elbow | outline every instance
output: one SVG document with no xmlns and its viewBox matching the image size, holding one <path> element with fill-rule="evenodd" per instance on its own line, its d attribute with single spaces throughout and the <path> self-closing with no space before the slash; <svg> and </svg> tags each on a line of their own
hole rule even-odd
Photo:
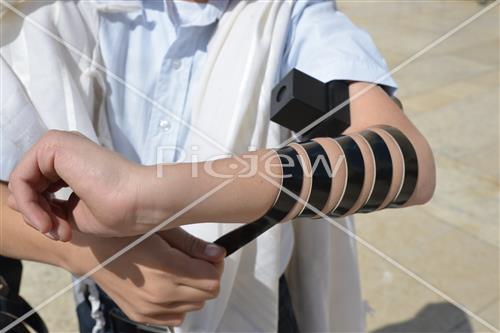
<svg viewBox="0 0 500 333">
<path fill-rule="evenodd" d="M 417 152 L 419 169 L 419 174 L 415 191 L 412 198 L 409 200 L 409 204 L 414 205 L 422 205 L 428 203 L 433 198 L 436 187 L 436 166 L 433 152 L 428 142 L 423 135 L 419 134 L 414 140 L 415 146 Z"/>
</svg>

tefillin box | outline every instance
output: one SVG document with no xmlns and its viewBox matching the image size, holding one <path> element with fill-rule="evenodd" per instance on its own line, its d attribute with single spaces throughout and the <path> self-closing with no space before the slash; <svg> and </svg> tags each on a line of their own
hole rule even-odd
<svg viewBox="0 0 500 333">
<path fill-rule="evenodd" d="M 280 125 L 297 133 L 307 129 L 299 137 L 301 141 L 306 141 L 316 137 L 338 137 L 350 124 L 349 103 L 349 83 L 346 81 L 336 80 L 324 83 L 296 69 L 292 69 L 275 87 L 272 92 L 271 111 L 271 120 Z"/>
</svg>

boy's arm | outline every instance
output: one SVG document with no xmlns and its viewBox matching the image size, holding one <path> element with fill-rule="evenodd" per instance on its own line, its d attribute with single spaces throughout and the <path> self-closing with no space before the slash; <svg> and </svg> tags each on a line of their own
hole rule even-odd
<svg viewBox="0 0 500 333">
<path fill-rule="evenodd" d="M 69 219 L 73 219 L 81 231 L 109 236 L 130 235 L 144 233 L 165 220 L 172 219 L 170 227 L 184 224 L 213 221 L 247 223 L 260 218 L 275 202 L 281 182 L 281 168 L 277 154 L 271 150 L 261 150 L 210 162 L 161 165 L 163 177 L 158 177 L 158 166 L 144 167 L 130 163 L 117 154 L 96 145 L 79 135 L 66 132 L 51 132 L 42 139 L 24 158 L 12 174 L 10 185 L 14 195 L 10 201 L 11 206 L 20 211 L 26 216 L 28 222 L 42 232 L 47 233 L 55 226 L 59 239 L 67 241 L 70 237 Z M 345 133 L 352 135 L 376 125 L 388 125 L 397 129 L 407 137 L 414 149 L 418 160 L 418 179 L 413 192 L 406 205 L 423 204 L 431 198 L 435 185 L 435 168 L 432 152 L 426 140 L 398 107 L 380 87 L 374 87 L 351 101 L 351 125 Z M 61 186 L 70 186 L 75 193 L 64 206 L 67 216 L 56 216 L 48 207 L 49 203 L 45 195 Z M 367 199 L 373 179 L 374 165 L 369 163 L 370 155 L 365 152 L 365 162 L 366 175 L 362 193 L 347 214 L 351 214 Z M 392 197 L 403 182 L 404 165 L 402 160 L 394 154 Z M 370 84 L 358 82 L 350 85 L 350 96 L 354 96 Z M 332 162 L 343 154 L 331 151 Z M 247 178 L 240 176 L 253 167 Z M 307 193 L 303 192 L 299 196 L 307 201 Z M 197 176 L 193 177 L 193 168 L 197 170 Z"/>
<path fill-rule="evenodd" d="M 68 243 L 54 242 L 47 238 L 42 236 L 39 232 L 26 223 L 24 223 L 23 216 L 7 206 L 7 200 L 9 193 L 6 183 L 0 183 L 0 255 L 13 258 L 40 262 L 60 267 L 66 267 L 64 254 L 67 253 L 66 249 L 70 246 Z"/>
<path fill-rule="evenodd" d="M 24 222 L 21 214 L 7 207 L 6 200 L 9 194 L 6 183 L 0 183 L 0 255 L 18 259 L 36 261 L 60 267 L 78 276 L 93 272 L 91 276 L 132 320 L 151 324 L 176 326 L 181 324 L 187 312 L 201 309 L 206 301 L 215 298 L 218 294 L 223 266 L 224 250 L 194 237 L 180 229 L 175 229 L 153 235 L 139 244 L 118 256 L 106 266 L 95 270 L 103 262 L 133 242 L 136 238 L 111 238 L 104 240 L 94 236 L 75 232 L 72 242 L 55 242 L 44 236 Z"/>
</svg>

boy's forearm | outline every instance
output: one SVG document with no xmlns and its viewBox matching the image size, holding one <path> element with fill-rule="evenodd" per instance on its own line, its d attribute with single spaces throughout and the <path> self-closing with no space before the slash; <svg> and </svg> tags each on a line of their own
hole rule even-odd
<svg viewBox="0 0 500 333">
<path fill-rule="evenodd" d="M 141 202 L 138 206 L 144 207 L 148 210 L 161 212 L 162 216 L 172 216 L 192 204 L 192 208 L 188 209 L 174 221 L 169 227 L 200 222 L 225 222 L 246 223 L 256 220 L 265 214 L 273 204 L 278 194 L 281 181 L 281 169 L 278 155 L 274 152 L 263 149 L 234 157 L 221 159 L 210 162 L 190 163 L 145 167 L 143 179 L 148 179 L 147 183 L 143 183 L 141 187 L 146 193 L 139 195 Z M 165 177 L 157 176 L 163 172 Z M 144 215 L 150 216 L 146 211 Z"/>
<path fill-rule="evenodd" d="M 70 244 L 59 242 L 55 242 L 49 239 L 25 223 L 21 214 L 11 209 L 7 205 L 8 189 L 6 183 L 0 183 L 0 255 L 18 259 L 35 261 L 49 264 L 61 267 L 65 266 L 63 255 Z"/>
<path fill-rule="evenodd" d="M 193 165 L 188 163 L 182 164 L 147 167 L 143 179 L 153 180 L 142 187 L 148 194 L 140 194 L 146 200 L 141 203 L 142 207 L 154 206 L 154 210 L 161 211 L 164 216 L 171 216 L 196 201 L 204 195 L 220 186 L 221 188 L 173 221 L 172 226 L 203 222 L 233 222 L 244 223 L 254 221 L 261 217 L 271 208 L 280 190 L 282 172 L 277 155 L 269 150 L 260 150 L 237 157 L 222 159 L 212 162 L 204 162 Z M 419 176 L 414 192 L 405 205 L 407 206 L 425 203 L 431 198 L 435 185 L 435 168 L 432 153 L 427 142 L 399 108 L 379 86 L 371 88 L 369 83 L 353 83 L 350 88 L 351 100 L 351 125 L 344 134 L 353 135 L 378 125 L 388 125 L 399 129 L 410 141 L 418 156 Z M 384 208 L 394 198 L 402 181 L 404 170 L 399 163 L 393 163 L 394 175 L 393 184 L 384 204 Z M 366 183 L 356 205 L 346 215 L 353 214 L 368 197 L 371 188 L 370 183 Z M 318 140 L 330 154 L 332 166 L 341 154 L 331 150 L 325 145 L 325 139 Z M 341 192 L 344 186 L 336 186 L 344 181 L 338 174 L 331 191 Z M 252 169 L 249 173 L 251 177 L 241 177 L 237 174 L 248 172 L 248 168 Z M 369 175 L 374 166 L 367 163 L 365 167 Z M 363 98 L 355 98 L 359 93 L 363 93 Z M 365 154 L 365 160 L 370 160 L 369 154 Z M 198 173 L 193 176 L 193 169 Z M 274 167 L 270 173 L 270 166 Z M 306 196 L 302 200 L 307 201 Z"/>
<path fill-rule="evenodd" d="M 43 233 L 56 229 L 59 240 L 70 240 L 70 224 L 74 224 L 82 232 L 105 236 L 122 236 L 142 234 L 166 220 L 173 220 L 169 227 L 199 222 L 223 222 L 246 223 L 259 219 L 277 202 L 284 171 L 279 161 L 284 157 L 271 150 L 265 149 L 234 157 L 207 162 L 175 164 L 145 167 L 127 161 L 117 154 L 97 145 L 79 134 L 52 130 L 44 136 L 23 158 L 11 175 L 10 184 L 15 198 L 13 208 L 23 213 L 28 222 Z M 324 179 L 323 193 L 329 193 L 328 204 L 316 203 L 315 207 L 327 215 L 343 216 L 385 208 L 389 205 L 400 207 L 425 203 L 431 198 L 435 187 L 435 168 L 432 153 L 426 140 L 398 107 L 380 87 L 361 82 L 351 84 L 351 125 L 345 133 L 348 137 L 316 139 L 323 150 L 320 155 L 327 155 L 332 168 L 339 164 L 341 176 L 334 174 Z M 44 207 L 45 193 L 58 184 L 68 185 L 75 192 L 71 199 L 60 207 L 66 211 L 66 219 L 72 218 L 72 222 L 66 221 Z M 280 207 L 291 214 L 277 220 L 284 221 L 292 219 L 299 215 L 312 189 L 311 173 L 302 168 L 296 171 L 295 183 L 302 182 L 300 193 L 295 193 L 303 200 Z M 289 153 L 303 161 L 312 162 L 303 144 L 295 144 Z M 375 136 L 381 125 L 389 126 L 391 134 L 386 131 Z M 372 145 L 385 148 L 376 157 Z M 363 137 L 371 133 L 371 143 Z M 377 185 L 376 195 L 372 195 L 376 181 Z M 381 177 L 375 177 L 379 167 Z M 348 167 L 348 161 L 355 164 Z"/>
</svg>

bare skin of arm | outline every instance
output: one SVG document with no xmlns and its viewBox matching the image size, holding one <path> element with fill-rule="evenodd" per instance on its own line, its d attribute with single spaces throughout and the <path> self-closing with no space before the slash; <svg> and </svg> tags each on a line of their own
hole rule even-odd
<svg viewBox="0 0 500 333">
<path fill-rule="evenodd" d="M 14 171 L 9 185 L 14 195 L 8 200 L 11 207 L 22 212 L 28 222 L 43 233 L 49 233 L 59 240 L 69 240 L 71 236 L 70 223 L 74 223 L 80 231 L 106 236 L 123 236 L 141 234 L 169 218 L 174 219 L 168 228 L 189 223 L 212 222 L 229 222 L 246 223 L 258 219 L 272 206 L 278 193 L 281 176 L 278 156 L 273 152 L 265 149 L 211 162 L 169 164 L 160 166 L 164 177 L 157 177 L 158 166 L 141 166 L 134 164 L 74 133 L 53 131 L 48 134 L 29 152 Z M 344 134 L 353 134 L 377 125 L 390 125 L 404 133 L 412 143 L 417 153 L 419 164 L 419 177 L 415 192 L 406 205 L 422 204 L 431 199 L 435 186 L 435 169 L 433 155 L 426 140 L 388 95 L 379 87 L 374 87 L 351 101 L 351 125 Z M 55 216 L 52 212 L 46 194 L 62 186 L 70 186 L 76 194 L 61 207 L 67 216 Z M 371 85 L 359 82 L 350 85 L 350 95 L 354 96 Z M 367 197 L 371 185 L 367 182 L 364 186 L 356 207 Z M 255 161 L 255 171 L 244 177 L 240 177 L 247 172 L 250 161 Z M 402 165 L 394 164 L 394 174 L 402 176 Z M 195 201 L 193 206 L 178 216 L 174 215 Z M 193 167 L 199 172 L 196 178 L 192 176 Z M 339 151 L 331 151 L 333 160 Z M 392 186 L 394 195 L 396 186 Z M 212 190 L 212 195 L 205 195 Z"/>
<path fill-rule="evenodd" d="M 108 265 L 94 272 L 91 276 L 132 320 L 154 324 L 176 326 L 181 324 L 187 312 L 201 309 L 206 301 L 217 297 L 220 286 L 220 278 L 223 270 L 224 250 L 211 244 L 210 251 L 206 252 L 208 244 L 177 228 L 152 235 L 141 243 L 118 257 Z M 135 240 L 135 237 L 113 238 L 104 239 L 74 231 L 72 242 L 54 242 L 41 234 L 24 222 L 22 215 L 8 207 L 6 201 L 9 194 L 6 184 L 0 182 L 0 255 L 20 259 L 40 262 L 60 267 L 78 276 L 82 276 Z M 124 295 L 123 290 L 128 290 Z"/>
</svg>

